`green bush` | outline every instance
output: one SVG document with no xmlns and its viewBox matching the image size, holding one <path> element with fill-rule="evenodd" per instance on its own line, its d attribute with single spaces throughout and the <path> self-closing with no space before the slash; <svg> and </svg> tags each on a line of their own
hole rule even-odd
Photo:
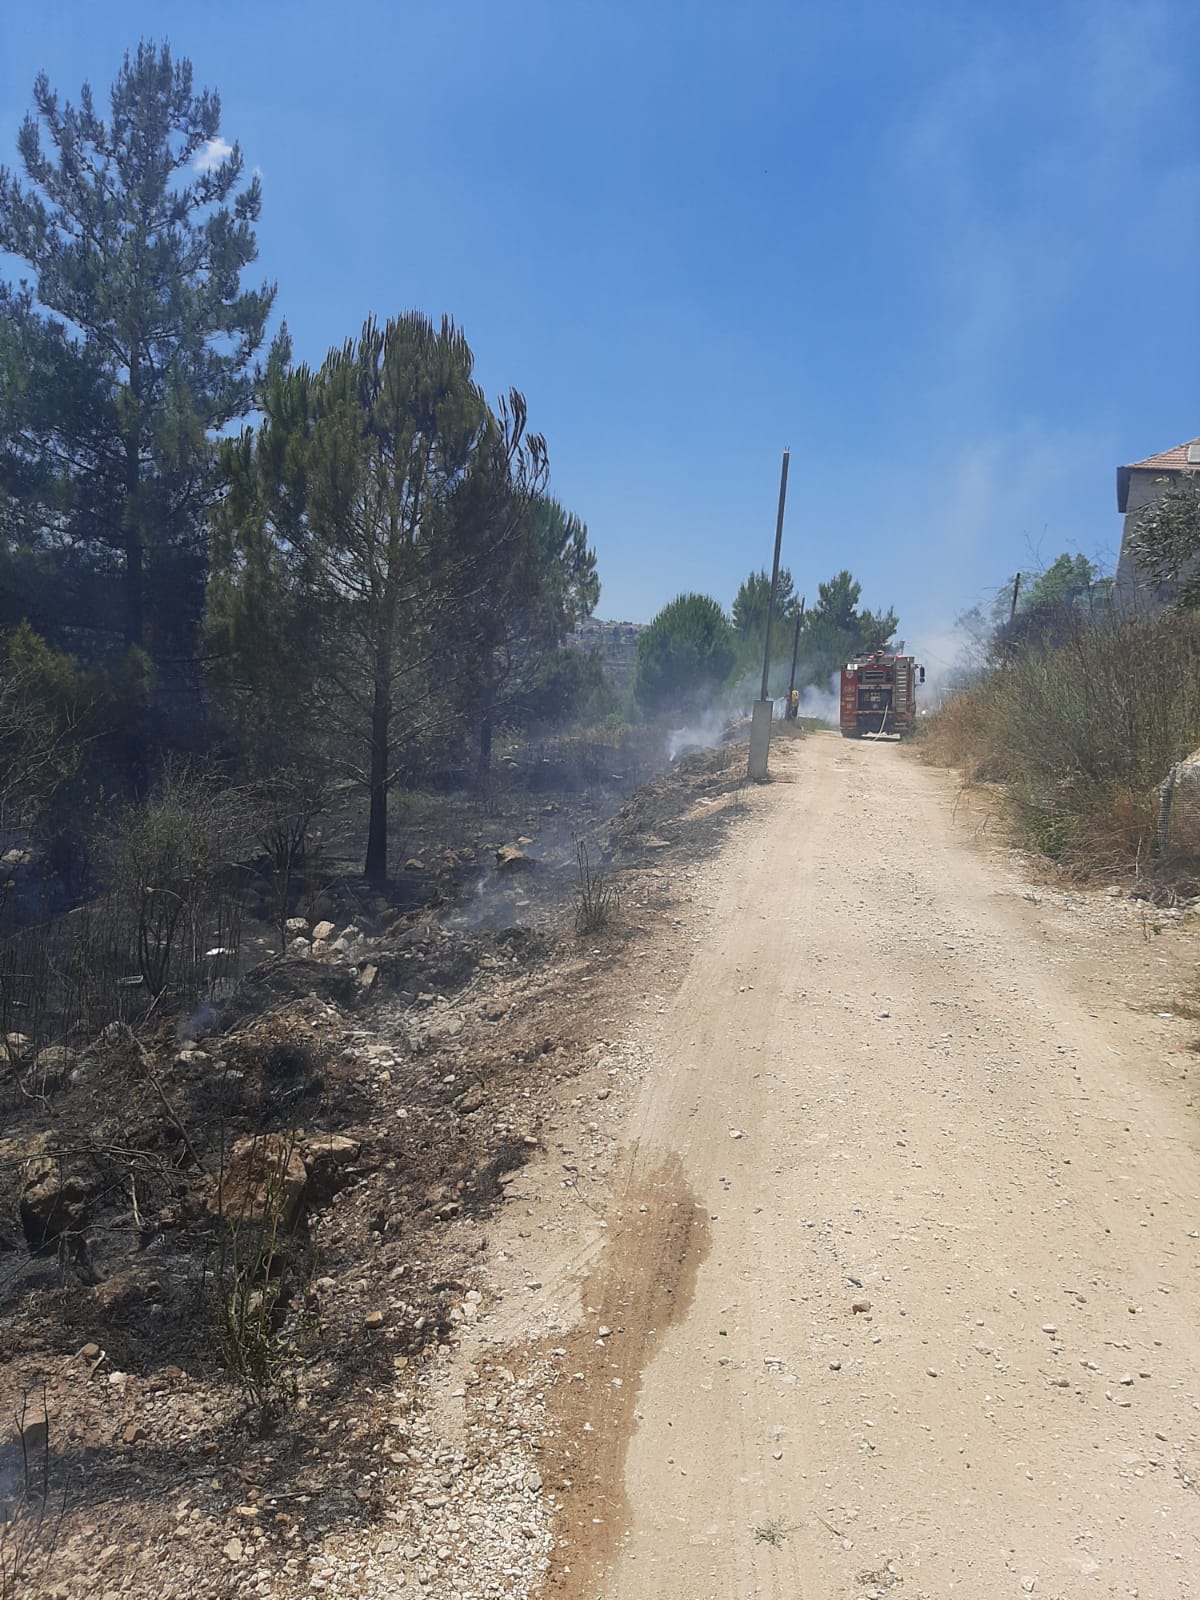
<svg viewBox="0 0 1200 1600">
<path fill-rule="evenodd" d="M 1157 790 L 1172 765 L 1200 745 L 1200 615 L 1177 613 L 1127 622 L 1096 622 L 1076 617 L 1057 646 L 1026 649 L 949 700 L 930 729 L 925 748 L 932 759 L 964 769 L 971 778 L 1002 781 L 1021 836 L 1030 847 L 1080 869 L 1116 869 L 1151 860 L 1157 825 Z"/>
</svg>

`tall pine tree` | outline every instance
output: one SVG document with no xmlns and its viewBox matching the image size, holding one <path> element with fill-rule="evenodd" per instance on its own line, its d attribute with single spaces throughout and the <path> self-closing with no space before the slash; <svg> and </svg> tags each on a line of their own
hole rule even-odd
<svg viewBox="0 0 1200 1600">
<path fill-rule="evenodd" d="M 221 138 L 218 95 L 194 89 L 191 63 L 173 60 L 168 46 L 143 43 L 124 61 L 103 120 L 85 83 L 78 104 L 62 103 L 42 74 L 17 142 L 23 176 L 0 167 L 0 246 L 31 269 L 18 284 L 0 284 L 0 586 L 7 591 L 1 624 L 27 618 L 43 633 L 97 659 L 128 649 L 174 665 L 193 654 L 206 577 L 205 516 L 214 486 L 213 435 L 250 409 L 254 364 L 276 291 L 270 284 L 246 291 L 240 277 L 257 256 L 254 228 L 262 200 L 258 177 L 245 182 L 242 153 Z"/>
<path fill-rule="evenodd" d="M 494 415 L 473 377 L 473 356 L 464 336 L 448 318 L 438 328 L 417 312 L 380 324 L 373 319 L 315 372 L 273 358 L 262 398 L 264 421 L 223 447 L 230 493 L 216 520 L 209 625 L 227 679 L 274 705 L 276 718 L 319 724 L 341 756 L 339 767 L 369 796 L 366 878 L 381 885 L 387 877 L 388 800 L 419 722 L 438 717 L 445 732 L 465 663 L 481 646 L 469 633 L 484 594 L 505 591 L 504 566 L 546 472 L 544 442 L 526 431 L 524 401 L 515 391 Z"/>
</svg>

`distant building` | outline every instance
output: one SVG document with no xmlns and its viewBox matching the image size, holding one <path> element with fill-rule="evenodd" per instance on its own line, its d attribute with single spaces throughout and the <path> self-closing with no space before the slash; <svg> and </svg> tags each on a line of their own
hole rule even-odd
<svg viewBox="0 0 1200 1600">
<path fill-rule="evenodd" d="M 570 637 L 568 643 L 586 652 L 593 652 L 599 655 L 609 679 L 620 692 L 628 690 L 632 685 L 636 669 L 638 642 L 647 625 L 636 623 L 607 621 L 588 617 Z"/>
<path fill-rule="evenodd" d="M 1200 472 L 1200 439 L 1194 439 L 1135 463 L 1117 468 L 1117 503 L 1124 520 L 1122 538 L 1113 591 L 1114 604 L 1127 614 L 1142 609 L 1162 607 L 1171 600 L 1175 587 L 1169 583 L 1161 583 L 1138 566 L 1132 551 L 1132 543 L 1140 513 L 1170 484 Z"/>
</svg>

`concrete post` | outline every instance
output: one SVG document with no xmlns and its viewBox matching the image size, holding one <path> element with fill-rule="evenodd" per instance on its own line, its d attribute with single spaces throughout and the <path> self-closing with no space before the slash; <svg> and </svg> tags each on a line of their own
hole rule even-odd
<svg viewBox="0 0 1200 1600">
<path fill-rule="evenodd" d="M 773 708 L 773 702 L 769 699 L 759 699 L 753 703 L 749 750 L 748 777 L 754 781 L 762 782 L 768 780 L 768 764 Z"/>
</svg>

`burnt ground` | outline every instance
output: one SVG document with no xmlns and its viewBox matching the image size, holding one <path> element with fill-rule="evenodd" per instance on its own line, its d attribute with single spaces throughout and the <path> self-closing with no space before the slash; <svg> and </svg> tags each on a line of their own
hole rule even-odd
<svg viewBox="0 0 1200 1600">
<path fill-rule="evenodd" d="M 271 957 L 251 969 L 225 1004 L 203 1018 L 163 1020 L 139 1036 L 111 1028 L 58 1075 L 10 1076 L 0 1087 L 0 1515 L 0 1595 L 159 1594 L 182 1572 L 180 1594 L 232 1594 L 227 1541 L 252 1556 L 263 1593 L 293 1553 L 333 1526 L 369 1523 L 385 1503 L 383 1423 L 374 1400 L 408 1364 L 418 1369 L 454 1340 L 473 1266 L 487 1250 L 487 1220 L 539 1140 L 549 1093 L 579 1070 L 591 1043 L 587 986 L 632 962 L 672 903 L 672 865 L 714 847 L 742 786 L 744 748 L 687 756 L 604 818 L 594 797 L 573 809 L 554 772 L 527 804 L 528 831 L 514 835 L 512 806 L 466 816 L 433 808 L 407 831 L 408 868 L 400 905 L 342 901 L 332 879 L 317 909 L 334 919 L 345 948 Z M 242 1361 L 275 1377 L 269 1396 L 236 1376 L 217 1336 L 221 1305 L 262 1313 L 269 1339 L 243 1338 Z M 580 938 L 575 924 L 579 840 L 619 900 L 610 923 Z M 279 1227 L 264 1270 L 262 1209 Z M 239 1146 L 252 1180 L 233 1198 Z M 501 866 L 495 841 L 507 836 L 519 853 Z M 272 1197 L 255 1210 L 257 1183 Z"/>
</svg>

